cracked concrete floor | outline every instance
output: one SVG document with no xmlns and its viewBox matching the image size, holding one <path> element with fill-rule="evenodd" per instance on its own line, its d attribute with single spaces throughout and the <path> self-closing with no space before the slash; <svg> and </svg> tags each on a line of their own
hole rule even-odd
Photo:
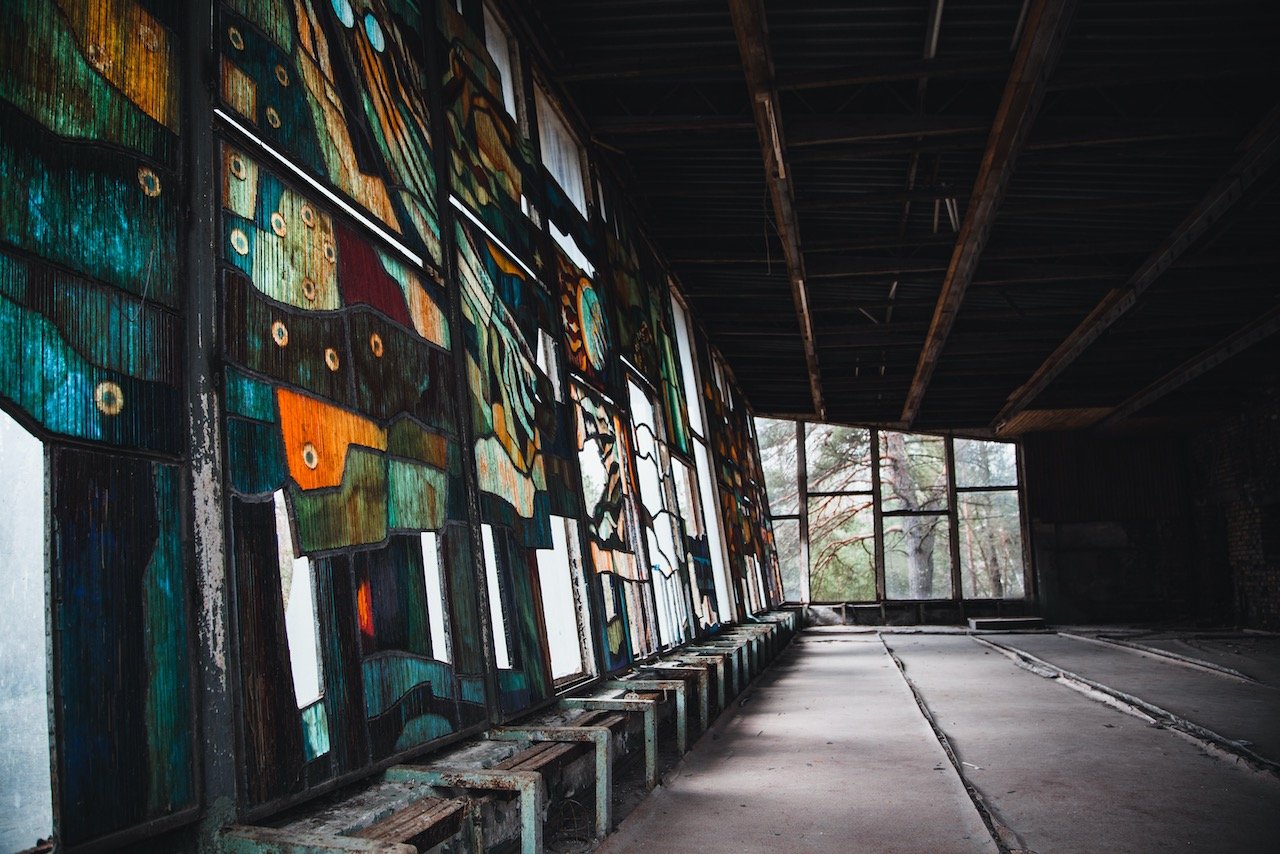
<svg viewBox="0 0 1280 854">
<path fill-rule="evenodd" d="M 964 785 L 971 784 L 990 811 L 1004 850 L 1050 852 L 1259 852 L 1280 850 L 1280 780 L 1211 751 L 1178 733 L 1159 728 L 1020 667 L 1006 657 L 961 634 L 878 634 L 846 629 L 813 629 L 803 632 L 700 741 L 654 794 L 645 800 L 599 849 L 607 852 L 746 851 L 995 852 L 1000 849 Z M 966 779 L 957 774 L 885 646 L 896 654 L 955 752 Z M 1197 690 L 1211 690 L 1215 674 L 1142 659 L 1156 685 L 1163 665 L 1172 684 L 1190 678 L 1210 680 Z"/>
</svg>

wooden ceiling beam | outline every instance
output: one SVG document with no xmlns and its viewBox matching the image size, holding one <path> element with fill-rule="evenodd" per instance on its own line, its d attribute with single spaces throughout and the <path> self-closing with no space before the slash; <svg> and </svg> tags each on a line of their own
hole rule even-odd
<svg viewBox="0 0 1280 854">
<path fill-rule="evenodd" d="M 774 210 L 776 230 L 781 239 L 805 356 L 814 414 L 819 420 L 826 416 L 815 338 L 808 300 L 805 268 L 798 227 L 790 168 L 786 160 L 786 151 L 779 97 L 776 89 L 763 0 L 729 0 L 729 6 L 752 104 L 766 178 Z"/>
<path fill-rule="evenodd" d="M 790 146 L 796 148 L 832 145 L 843 145 L 899 139 L 914 139 L 982 133 L 989 128 L 989 121 L 985 117 L 971 116 L 901 114 L 840 114 L 836 115 L 797 118 L 791 121 Z"/>
<path fill-rule="evenodd" d="M 1129 398 L 1113 410 L 1098 426 L 1109 427 L 1133 415 L 1247 349 L 1280 331 L 1280 306 L 1238 330 L 1223 340 L 1193 357 L 1166 374 Z"/>
<path fill-rule="evenodd" d="M 611 136 L 676 132 L 710 132 L 751 130 L 756 126 L 750 117 L 730 115 L 701 114 L 697 115 L 645 115 L 623 116 L 596 116 L 591 119 L 591 132 L 598 136 Z"/>
<path fill-rule="evenodd" d="M 997 430 L 1024 410 L 1095 341 L 1133 308 L 1149 287 L 1216 223 L 1223 218 L 1257 180 L 1271 169 L 1280 157 L 1280 105 L 1276 105 L 1246 138 L 1240 148 L 1242 153 L 1226 174 L 1219 179 L 1168 236 L 1143 262 L 1123 286 L 1110 291 L 1045 360 L 1026 382 L 1011 394 L 993 422 Z"/>
<path fill-rule="evenodd" d="M 778 81 L 777 88 L 781 91 L 799 91 L 847 87 L 945 77 L 971 79 L 1004 80 L 1007 76 L 1011 61 L 1006 54 L 993 54 L 988 56 L 953 59 L 927 59 L 895 63 L 880 63 L 869 66 L 825 69 L 787 76 Z"/>
<path fill-rule="evenodd" d="M 647 62 L 631 65 L 613 63 L 573 66 L 555 75 L 555 79 L 563 83 L 609 81 L 670 79 L 683 81 L 691 79 L 732 81 L 740 79 L 741 69 L 739 64 L 694 62 L 666 65 Z"/>
<path fill-rule="evenodd" d="M 1084 117 L 1057 118 L 1037 128 L 1035 136 L 1024 144 L 1023 152 L 1035 152 L 1040 159 L 1052 153 L 1113 146 L 1179 145 L 1189 141 L 1222 138 L 1233 133 L 1231 122 L 1220 118 L 1197 117 L 1168 120 L 1121 120 Z M 881 135 L 861 142 L 840 137 L 834 123 L 828 124 L 832 142 L 847 142 L 845 147 L 827 145 L 820 133 L 823 120 L 814 120 L 808 130 L 815 133 L 814 140 L 792 152 L 790 158 L 795 164 L 853 162 L 877 158 L 981 150 L 989 139 L 984 131 L 964 130 L 967 120 L 961 118 L 948 128 L 948 121 L 934 121 L 934 134 L 922 138 L 908 133 L 911 116 L 893 116 L 896 126 L 887 120 L 869 128 L 868 133 Z"/>
<path fill-rule="evenodd" d="M 915 420 L 969 285 L 972 280 L 1007 188 L 1017 159 L 1029 135 L 1047 87 L 1047 81 L 1061 53 L 1075 8 L 1075 0 L 1031 0 L 1018 48 L 974 186 L 924 346 L 900 417 L 907 425 Z"/>
</svg>

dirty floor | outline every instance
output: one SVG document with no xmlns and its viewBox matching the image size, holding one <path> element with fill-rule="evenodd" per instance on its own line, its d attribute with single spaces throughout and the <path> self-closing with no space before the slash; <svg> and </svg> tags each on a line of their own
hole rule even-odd
<svg viewBox="0 0 1280 854">
<path fill-rule="evenodd" d="M 743 695 L 600 847 L 603 852 L 747 851 L 974 852 L 1260 852 L 1280 849 L 1280 763 L 1280 687 L 1274 683 L 1269 639 L 1157 638 L 1148 650 L 1079 634 L 938 634 L 830 628 L 806 630 Z M 1135 698 L 1169 712 L 1178 727 L 1167 725 L 1115 697 Z M 1254 754 L 1252 763 L 1231 749 L 1230 740 Z M 1218 745 L 1202 737 L 1205 731 L 1222 736 Z"/>
</svg>

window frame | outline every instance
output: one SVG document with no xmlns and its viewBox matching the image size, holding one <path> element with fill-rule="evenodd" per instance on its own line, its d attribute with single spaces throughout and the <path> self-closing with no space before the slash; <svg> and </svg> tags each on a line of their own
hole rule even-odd
<svg viewBox="0 0 1280 854">
<path fill-rule="evenodd" d="M 1033 603 L 1038 597 L 1032 563 L 1021 445 L 1017 442 L 924 431 L 887 430 L 873 426 L 796 420 L 795 447 L 798 511 L 769 515 L 773 522 L 798 520 L 800 525 L 802 597 L 799 605 L 909 605 L 985 603 Z M 871 600 L 813 600 L 812 595 L 813 553 L 811 539 L 810 501 L 816 497 L 870 497 L 873 509 L 876 598 Z M 966 494 L 1014 493 L 1017 498 L 1022 590 L 1022 596 L 996 598 L 964 595 L 960 546 L 960 499 Z M 918 599 L 889 597 L 887 588 L 885 522 L 906 517 L 944 519 L 949 540 L 947 545 L 950 595 Z M 927 436 L 942 439 L 945 456 L 944 465 L 945 507 L 915 510 L 886 509 L 883 495 L 881 437 L 884 432 L 898 432 L 910 436 Z M 810 489 L 807 440 L 813 428 L 829 426 L 868 430 L 869 436 L 871 480 L 870 489 Z M 969 440 L 1012 445 L 1015 457 L 1015 483 L 987 486 L 958 486 L 954 443 Z"/>
</svg>

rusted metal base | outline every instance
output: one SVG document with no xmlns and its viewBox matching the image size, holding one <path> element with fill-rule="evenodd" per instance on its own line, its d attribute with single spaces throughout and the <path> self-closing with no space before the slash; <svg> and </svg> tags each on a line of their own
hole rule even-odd
<svg viewBox="0 0 1280 854">
<path fill-rule="evenodd" d="M 417 848 L 409 844 L 323 834 L 310 833 L 298 830 L 232 825 L 225 829 L 221 835 L 221 850 L 234 854 L 339 854 L 343 852 L 378 852 L 382 854 L 417 854 Z"/>
<path fill-rule="evenodd" d="M 612 734 L 610 728 L 591 726 L 547 727 L 500 727 L 489 730 L 486 735 L 490 740 L 570 743 L 590 743 L 594 745 L 596 773 L 596 838 L 601 841 L 610 831 L 612 824 L 611 814 L 612 798 Z"/>
<path fill-rule="evenodd" d="M 651 789 L 658 784 L 656 757 L 656 710 L 657 704 L 655 700 L 587 697 L 570 697 L 560 699 L 561 708 L 583 709 L 597 711 L 622 711 L 642 714 L 645 740 L 645 754 L 646 786 Z"/>
<path fill-rule="evenodd" d="M 437 768 L 401 765 L 392 767 L 385 772 L 384 779 L 396 782 L 412 782 L 429 786 L 487 791 L 513 791 L 519 793 L 521 816 L 521 854 L 539 854 L 542 850 L 542 815 L 545 798 L 542 774 L 530 771 L 508 771 L 488 769 Z"/>
<path fill-rule="evenodd" d="M 603 683 L 603 688 L 627 691 L 673 691 L 676 698 L 677 751 L 682 755 L 687 752 L 688 746 L 687 724 L 688 720 L 687 683 L 681 679 L 662 679 L 626 678 L 619 680 L 611 680 Z"/>
</svg>

